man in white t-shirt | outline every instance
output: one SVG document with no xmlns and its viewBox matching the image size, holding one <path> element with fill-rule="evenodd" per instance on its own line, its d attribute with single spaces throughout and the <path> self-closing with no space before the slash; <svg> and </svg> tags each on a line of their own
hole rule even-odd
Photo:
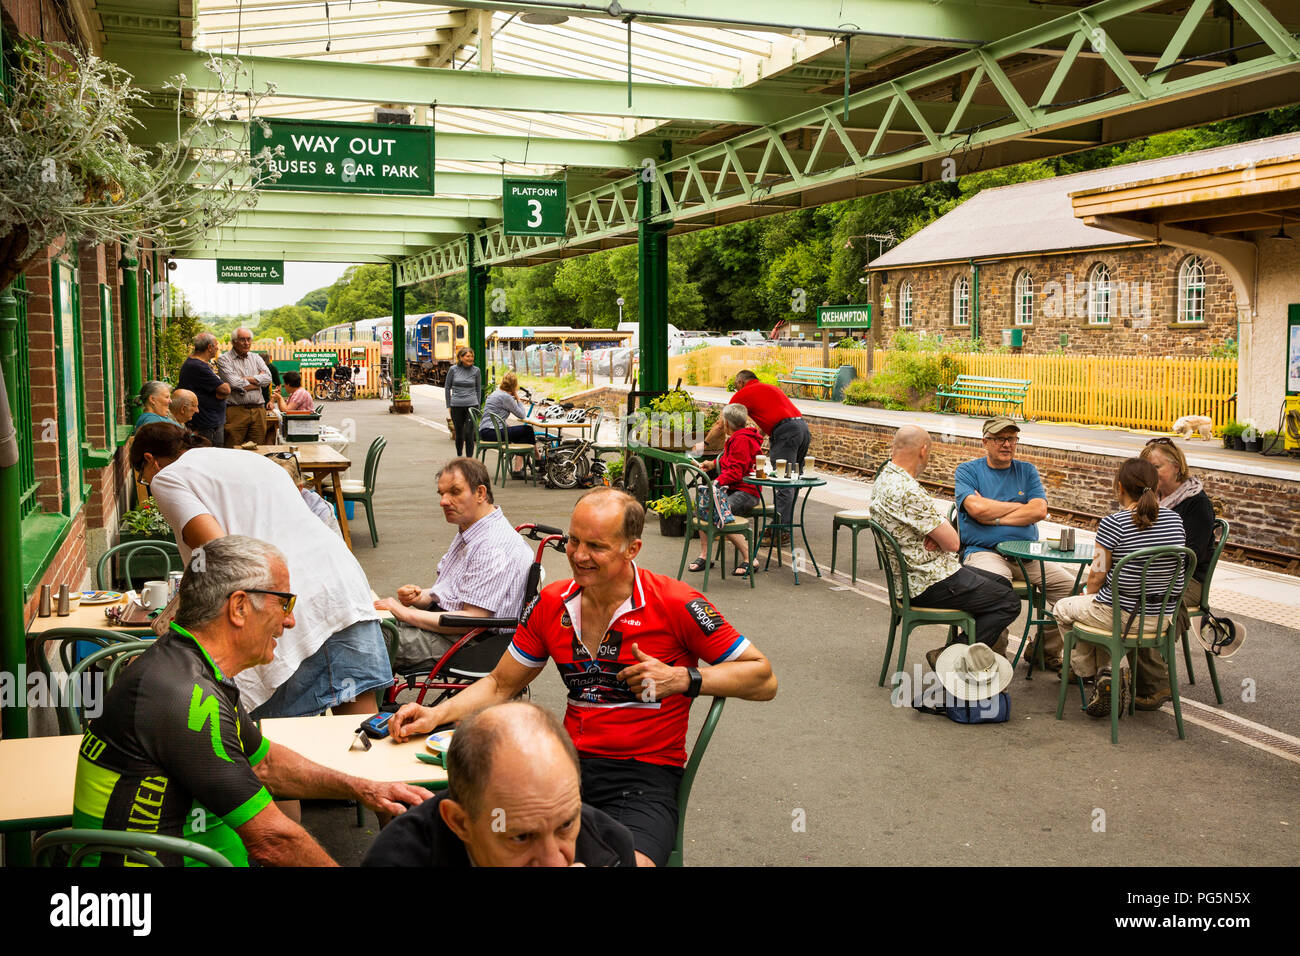
<svg viewBox="0 0 1300 956">
<path fill-rule="evenodd" d="M 327 708 L 344 713 L 374 713 L 378 708 L 374 692 L 391 684 L 392 673 L 366 575 L 345 544 L 310 511 L 288 474 L 270 459 L 240 449 L 191 448 L 164 424 L 157 431 L 142 429 L 132 445 L 132 468 L 147 485 L 174 532 L 184 562 L 206 542 L 227 534 L 242 534 L 268 541 L 284 552 L 298 597 L 295 626 L 283 633 L 272 662 L 240 673 L 235 680 L 254 718 L 319 714 Z"/>
</svg>

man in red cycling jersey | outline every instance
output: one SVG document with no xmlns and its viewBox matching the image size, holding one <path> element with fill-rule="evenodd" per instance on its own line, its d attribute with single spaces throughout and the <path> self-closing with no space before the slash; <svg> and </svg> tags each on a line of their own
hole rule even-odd
<svg viewBox="0 0 1300 956">
<path fill-rule="evenodd" d="M 583 799 L 625 825 L 632 832 L 640 865 L 664 865 L 673 847 L 677 828 L 677 791 L 686 757 L 685 738 L 691 698 L 702 695 L 767 700 L 774 698 L 778 684 L 767 659 L 696 591 L 683 583 L 636 567 L 645 512 L 633 497 L 613 488 L 597 488 L 581 497 L 572 515 L 566 549 L 574 578 L 549 584 L 524 612 L 511 645 L 491 674 L 434 708 L 407 703 L 390 722 L 390 733 L 399 741 L 518 695 L 543 669 L 548 657 L 554 659 L 569 692 L 565 723 L 581 757 Z M 695 668 L 701 658 L 712 665 L 702 671 Z"/>
</svg>

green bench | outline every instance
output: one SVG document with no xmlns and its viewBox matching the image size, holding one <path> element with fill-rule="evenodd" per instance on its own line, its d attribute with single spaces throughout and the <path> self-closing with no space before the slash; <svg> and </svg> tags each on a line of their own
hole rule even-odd
<svg viewBox="0 0 1300 956">
<path fill-rule="evenodd" d="M 791 377 L 777 379 L 781 385 L 792 385 L 807 388 L 820 388 L 825 390 L 827 398 L 829 397 L 836 382 L 838 370 L 818 367 L 795 367 Z"/>
<path fill-rule="evenodd" d="M 984 404 L 1007 404 L 1009 413 L 1019 407 L 1022 418 L 1024 418 L 1023 405 L 1032 381 L 997 378 L 967 375 L 958 375 L 953 385 L 945 389 L 941 388 L 936 394 L 938 398 L 946 399 L 940 411 L 946 411 L 951 404 L 957 401 L 972 401 Z"/>
</svg>

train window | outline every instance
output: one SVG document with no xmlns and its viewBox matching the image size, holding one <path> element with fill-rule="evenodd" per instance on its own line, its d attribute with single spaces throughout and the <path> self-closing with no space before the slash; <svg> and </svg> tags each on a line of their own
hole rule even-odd
<svg viewBox="0 0 1300 956">
<path fill-rule="evenodd" d="M 448 344 L 450 339 L 450 328 L 446 325 L 438 325 L 436 329 L 436 340 L 438 344 Z"/>
</svg>

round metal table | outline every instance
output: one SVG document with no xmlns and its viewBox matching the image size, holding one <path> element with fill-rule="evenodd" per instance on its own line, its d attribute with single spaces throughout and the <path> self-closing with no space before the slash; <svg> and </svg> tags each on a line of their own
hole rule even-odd
<svg viewBox="0 0 1300 956">
<path fill-rule="evenodd" d="M 762 504 L 762 492 L 764 487 L 773 489 L 773 511 L 779 520 L 767 523 L 764 527 L 772 529 L 767 558 L 763 570 L 769 569 L 773 548 L 777 552 L 778 566 L 781 566 L 781 555 L 780 540 L 784 531 L 790 531 L 793 546 L 793 528 L 798 528 L 803 540 L 804 552 L 811 563 L 818 577 L 822 576 L 811 550 L 804 526 L 804 514 L 811 489 L 825 485 L 826 481 L 821 478 L 806 476 L 788 479 L 770 478 L 760 479 L 751 475 L 742 480 L 758 487 Z M 792 506 L 792 521 L 788 524 L 779 521 L 780 516 L 775 507 L 775 491 L 784 488 L 795 488 L 795 500 Z M 792 567 L 796 585 L 799 585 L 799 567 L 801 562 L 796 554 L 792 554 Z M 794 522 L 794 505 L 799 505 L 798 520 Z M 799 498 L 801 490 L 803 499 L 800 505 Z"/>
<path fill-rule="evenodd" d="M 1038 561 L 1041 581 L 1045 579 L 1045 563 L 1079 564 L 1072 593 L 1077 594 L 1081 586 L 1084 569 L 1091 564 L 1096 549 L 1092 542 L 1078 542 L 1073 551 L 1063 551 L 1052 547 L 1045 541 L 1014 540 L 997 543 L 997 552 L 1016 563 L 1024 579 L 1030 595 L 1029 625 L 1037 628 L 1036 653 L 1030 657 L 1026 679 L 1031 679 L 1036 656 L 1041 668 L 1044 654 L 1042 635 L 1043 625 L 1056 623 L 1047 612 L 1045 588 L 1031 584 L 1025 562 Z"/>
</svg>

